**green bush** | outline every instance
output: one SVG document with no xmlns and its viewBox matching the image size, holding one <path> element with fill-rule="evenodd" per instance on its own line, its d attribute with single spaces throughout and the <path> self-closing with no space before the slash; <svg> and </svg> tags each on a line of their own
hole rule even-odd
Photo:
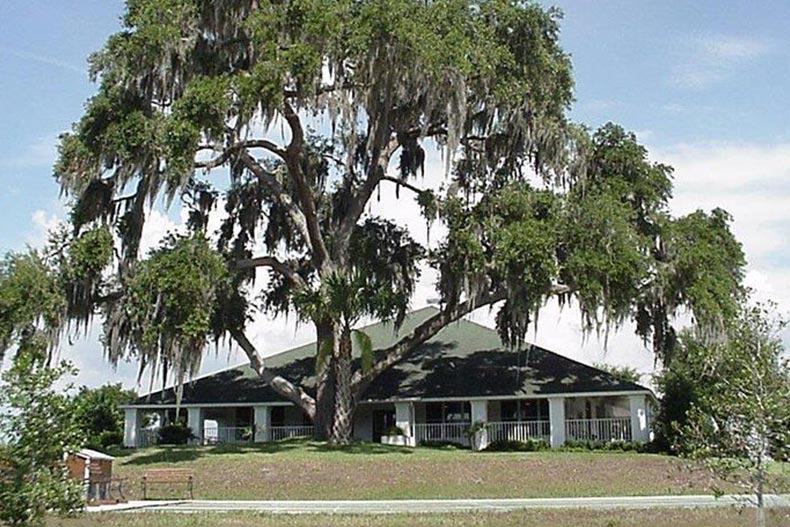
<svg viewBox="0 0 790 527">
<path fill-rule="evenodd" d="M 485 422 L 479 421 L 471 425 L 465 432 L 466 437 L 470 438 L 470 439 L 474 437 L 477 433 L 488 429 L 489 425 Z"/>
<path fill-rule="evenodd" d="M 180 445 L 187 444 L 190 439 L 194 439 L 195 437 L 189 427 L 183 424 L 171 424 L 160 427 L 159 431 L 158 443 L 166 445 Z"/>
<path fill-rule="evenodd" d="M 547 450 L 550 448 L 548 441 L 541 439 L 532 439 L 525 441 L 503 440 L 492 441 L 483 451 L 498 452 L 531 452 Z"/>
<path fill-rule="evenodd" d="M 433 440 L 427 440 L 419 443 L 419 447 L 432 448 L 448 448 L 467 449 L 470 448 L 465 446 L 460 443 L 451 441 Z"/>
<path fill-rule="evenodd" d="M 384 435 L 387 436 L 399 436 L 406 435 L 404 431 L 401 427 L 397 426 L 391 426 L 385 431 Z"/>
<path fill-rule="evenodd" d="M 655 452 L 655 446 L 651 443 L 646 443 L 630 441 L 612 441 L 590 440 L 576 440 L 578 441 L 569 440 L 558 450 L 575 452 L 582 451 L 603 451 L 626 452 Z"/>
<path fill-rule="evenodd" d="M 102 449 L 106 449 L 112 446 L 122 445 L 123 443 L 124 436 L 123 432 L 110 430 L 100 432 L 99 439 L 99 443 Z"/>
</svg>

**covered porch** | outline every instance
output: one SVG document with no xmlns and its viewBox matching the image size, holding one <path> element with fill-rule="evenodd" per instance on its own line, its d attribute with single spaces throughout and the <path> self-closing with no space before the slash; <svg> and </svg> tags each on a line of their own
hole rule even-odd
<svg viewBox="0 0 790 527">
<path fill-rule="evenodd" d="M 491 442 L 543 440 L 553 447 L 563 446 L 567 441 L 628 441 L 645 442 L 649 440 L 648 393 L 577 394 L 548 397 L 501 398 L 497 399 L 480 398 L 461 400 L 421 400 L 382 402 L 363 402 L 358 407 L 354 423 L 354 437 L 358 440 L 379 442 L 383 436 L 403 435 L 408 446 L 435 443 L 452 443 L 468 447 L 484 448 Z M 288 402 L 244 405 L 185 405 L 181 411 L 194 436 L 193 443 L 202 445 L 265 442 L 312 436 L 313 430 L 311 422 L 297 407 Z M 175 408 L 126 407 L 124 446 L 141 447 L 155 444 L 159 426 L 176 421 Z M 468 433 L 473 424 L 479 424 L 475 442 Z M 143 426 L 148 421 L 154 425 Z"/>
<path fill-rule="evenodd" d="M 246 405 L 240 406 L 222 405 L 184 405 L 178 418 L 174 408 L 125 407 L 124 447 L 139 448 L 156 444 L 161 426 L 186 418 L 186 423 L 193 435 L 192 444 L 202 445 L 225 444 L 240 444 L 283 440 L 291 438 L 313 436 L 313 425 L 299 408 L 289 403 L 276 403 L 265 405 Z"/>
<path fill-rule="evenodd" d="M 626 441 L 649 442 L 648 395 L 643 393 L 629 395 L 615 394 L 605 395 L 597 394 L 554 397 L 431 401 L 405 401 L 361 405 L 355 420 L 355 437 L 360 440 L 379 441 L 387 431 L 397 428 L 408 438 L 407 443 L 413 446 L 432 443 L 451 443 L 482 448 L 493 442 L 543 440 L 553 447 L 563 446 L 567 441 Z M 473 442 L 469 432 L 473 424 L 479 424 L 478 440 Z"/>
</svg>

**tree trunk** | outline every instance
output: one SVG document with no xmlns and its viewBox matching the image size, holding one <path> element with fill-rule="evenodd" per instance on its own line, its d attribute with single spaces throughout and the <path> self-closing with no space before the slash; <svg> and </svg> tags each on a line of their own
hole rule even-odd
<svg viewBox="0 0 790 527">
<path fill-rule="evenodd" d="M 335 334 L 334 357 L 335 385 L 335 399 L 333 424 L 329 442 L 334 445 L 347 445 L 351 442 L 353 425 L 354 403 L 351 380 L 352 376 L 352 349 L 350 328 L 337 326 Z"/>
<path fill-rule="evenodd" d="M 757 527 L 766 527 L 766 522 L 764 500 L 764 480 L 765 476 L 764 471 L 764 465 L 763 454 L 765 447 L 765 441 L 761 441 L 760 446 L 761 450 L 758 456 L 757 478 L 756 493 L 757 500 L 756 521 Z"/>
<path fill-rule="evenodd" d="M 316 372 L 316 409 L 314 421 L 314 435 L 317 440 L 328 440 L 332 431 L 334 420 L 335 386 L 336 384 L 334 352 L 327 357 L 321 370 Z M 331 341 L 334 337 L 334 329 L 331 321 L 324 321 L 316 324 L 317 332 L 317 341 L 316 358 L 318 357 L 321 347 L 327 340 Z"/>
</svg>

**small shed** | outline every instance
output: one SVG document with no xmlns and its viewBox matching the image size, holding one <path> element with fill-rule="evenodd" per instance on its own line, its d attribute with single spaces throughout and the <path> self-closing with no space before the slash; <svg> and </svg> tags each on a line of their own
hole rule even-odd
<svg viewBox="0 0 790 527">
<path fill-rule="evenodd" d="M 111 490 L 113 457 L 98 451 L 86 448 L 68 456 L 67 461 L 68 469 L 74 479 L 84 482 L 88 502 L 95 502 L 118 501 L 111 498 Z"/>
</svg>

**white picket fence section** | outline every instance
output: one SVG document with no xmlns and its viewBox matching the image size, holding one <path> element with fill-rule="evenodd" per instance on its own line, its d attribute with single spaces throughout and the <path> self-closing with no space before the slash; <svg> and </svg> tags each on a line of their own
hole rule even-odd
<svg viewBox="0 0 790 527">
<path fill-rule="evenodd" d="M 623 418 L 610 418 L 566 420 L 566 440 L 572 440 L 621 441 L 631 441 L 632 437 L 631 422 L 629 417 Z"/>
<path fill-rule="evenodd" d="M 302 426 L 272 426 L 270 429 L 270 435 L 271 441 L 276 441 L 293 438 L 302 437 L 308 437 L 313 435 L 314 431 L 314 427 L 311 425 L 304 425 Z"/>
<path fill-rule="evenodd" d="M 448 442 L 457 443 L 466 446 L 470 446 L 470 440 L 467 433 L 472 423 L 418 423 L 414 425 L 416 444 L 427 441 Z"/>
<path fill-rule="evenodd" d="M 512 441 L 525 442 L 530 440 L 549 439 L 550 435 L 550 424 L 548 420 L 541 420 L 537 421 L 505 422 L 489 422 L 486 427 L 488 434 L 488 442 L 501 441 Z"/>
</svg>

